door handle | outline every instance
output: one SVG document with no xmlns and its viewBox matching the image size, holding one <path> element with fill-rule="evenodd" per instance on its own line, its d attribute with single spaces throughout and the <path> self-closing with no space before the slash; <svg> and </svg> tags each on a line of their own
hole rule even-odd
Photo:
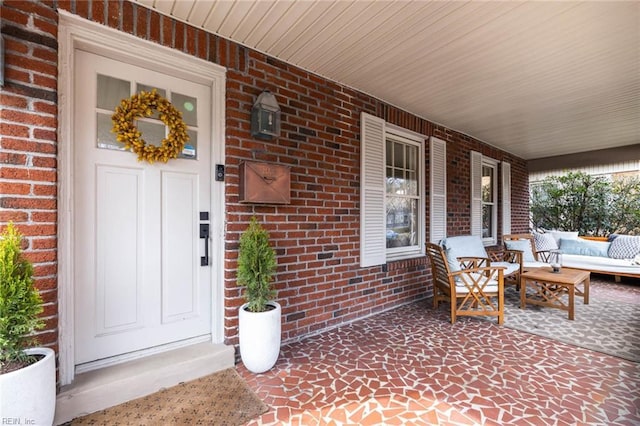
<svg viewBox="0 0 640 426">
<path fill-rule="evenodd" d="M 209 241 L 208 243 L 209 237 L 209 224 L 200 224 L 199 233 L 199 238 L 205 240 L 205 255 L 201 257 L 201 266 L 208 266 L 209 264 L 209 256 L 208 249 Z"/>
</svg>

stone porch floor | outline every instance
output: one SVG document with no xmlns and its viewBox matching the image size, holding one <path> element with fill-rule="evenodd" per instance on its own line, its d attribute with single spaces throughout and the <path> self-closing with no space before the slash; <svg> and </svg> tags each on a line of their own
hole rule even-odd
<svg viewBox="0 0 640 426">
<path fill-rule="evenodd" d="M 557 425 L 640 425 L 640 364 L 511 329 L 478 319 L 462 318 L 452 327 L 445 312 L 434 312 L 428 301 L 412 304 L 283 346 L 278 364 L 268 373 L 253 375 L 239 363 L 236 368 L 271 410 L 249 424 L 254 425 L 288 424 L 299 425 Z M 617 298 L 640 301 L 640 282 L 617 284 L 612 281 L 600 291 L 616 293 Z M 597 297 L 597 286 L 593 286 L 592 297 Z"/>
</svg>

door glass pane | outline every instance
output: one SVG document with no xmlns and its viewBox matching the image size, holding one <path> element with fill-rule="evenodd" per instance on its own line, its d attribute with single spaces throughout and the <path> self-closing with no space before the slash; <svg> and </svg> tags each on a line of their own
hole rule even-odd
<svg viewBox="0 0 640 426">
<path fill-rule="evenodd" d="M 186 144 L 182 152 L 179 156 L 179 158 L 192 159 L 197 159 L 197 148 L 198 144 L 197 137 L 197 132 L 192 130 L 187 130 L 187 134 L 189 135 L 189 140 Z"/>
<path fill-rule="evenodd" d="M 165 89 L 154 87 L 156 86 L 141 84 L 143 83 L 138 83 L 136 92 L 142 92 L 140 91 L 150 92 L 154 89 L 156 89 L 157 93 L 161 96 L 166 98 L 166 91 Z"/>
<path fill-rule="evenodd" d="M 97 75 L 97 108 L 109 110 L 114 110 L 120 103 L 122 99 L 128 99 L 130 96 L 130 82 L 99 74 Z"/>
<path fill-rule="evenodd" d="M 157 93 L 162 97 L 166 97 L 166 90 L 164 89 L 154 87 L 154 86 L 138 83 L 137 86 L 137 93 L 140 93 L 141 91 L 150 92 L 154 89 L 156 89 Z M 157 110 L 153 110 L 152 115 L 148 117 L 151 118 L 159 120 L 159 114 Z"/>
<path fill-rule="evenodd" d="M 172 97 L 172 103 L 176 109 L 182 112 L 183 120 L 188 126 L 197 126 L 197 99 L 193 97 L 188 96 L 173 92 Z"/>
<path fill-rule="evenodd" d="M 111 132 L 113 125 L 111 118 L 111 114 L 107 114 L 98 112 L 97 115 L 97 144 L 98 148 L 117 150 L 124 150 L 124 144 L 117 142 L 116 135 L 115 133 Z"/>
<path fill-rule="evenodd" d="M 166 126 L 162 123 L 138 120 L 136 125 L 138 129 L 142 134 L 141 138 L 149 145 L 161 146 L 162 139 L 164 139 L 166 135 L 165 132 Z"/>
</svg>

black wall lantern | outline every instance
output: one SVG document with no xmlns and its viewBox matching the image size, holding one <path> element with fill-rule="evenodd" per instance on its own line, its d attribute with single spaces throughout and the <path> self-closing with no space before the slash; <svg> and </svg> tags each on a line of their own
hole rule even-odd
<svg viewBox="0 0 640 426">
<path fill-rule="evenodd" d="M 274 95 L 268 90 L 264 90 L 258 97 L 252 108 L 251 117 L 251 136 L 262 139 L 272 139 L 278 137 L 280 133 L 280 125 L 281 113 L 280 108 Z"/>
</svg>

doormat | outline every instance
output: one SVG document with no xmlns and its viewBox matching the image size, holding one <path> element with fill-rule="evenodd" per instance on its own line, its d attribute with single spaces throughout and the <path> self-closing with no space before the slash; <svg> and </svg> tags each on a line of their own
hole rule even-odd
<svg viewBox="0 0 640 426">
<path fill-rule="evenodd" d="M 247 385 L 234 369 L 230 368 L 196 380 L 183 383 L 131 401 L 75 419 L 69 424 L 74 425 L 134 425 L 138 426 L 149 425 L 190 425 L 194 424 L 213 425 L 241 425 L 266 412 L 268 408 Z"/>
<path fill-rule="evenodd" d="M 640 362 L 640 286 L 619 284 L 592 277 L 591 279 L 589 305 L 584 305 L 582 296 L 575 296 L 575 320 L 569 320 L 567 311 L 553 308 L 543 307 L 528 304 L 524 310 L 520 308 L 520 296 L 513 285 L 505 288 L 505 317 L 504 326 L 514 329 L 545 337 L 565 343 L 615 356 L 629 361 Z"/>
</svg>

